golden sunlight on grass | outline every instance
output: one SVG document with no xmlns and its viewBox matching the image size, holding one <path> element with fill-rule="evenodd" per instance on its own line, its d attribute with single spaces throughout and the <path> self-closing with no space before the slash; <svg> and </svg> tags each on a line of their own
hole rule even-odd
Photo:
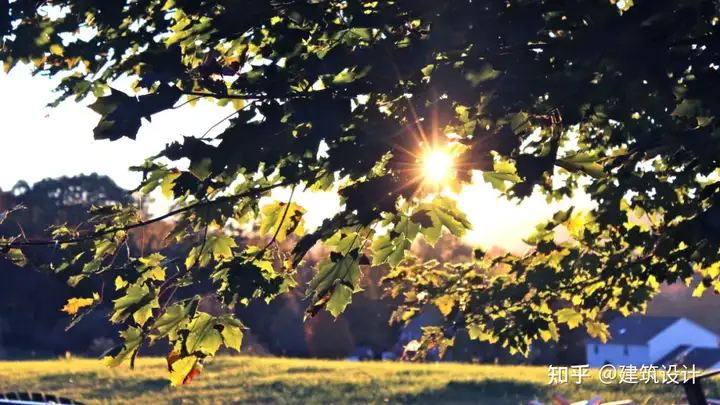
<svg viewBox="0 0 720 405">
<path fill-rule="evenodd" d="M 161 358 L 140 358 L 133 372 L 125 366 L 113 369 L 104 367 L 101 361 L 89 359 L 68 359 L 44 361 L 0 362 L 0 380 L 4 391 L 36 391 L 65 396 L 84 403 L 102 405 L 145 404 L 333 404 L 359 405 L 372 404 L 395 405 L 407 404 L 426 405 L 444 404 L 461 405 L 481 404 L 504 405 L 526 404 L 533 399 L 549 403 L 553 394 L 559 393 L 568 398 L 589 398 L 599 394 L 606 400 L 632 399 L 638 403 L 657 405 L 675 403 L 682 395 L 682 389 L 676 385 L 660 384 L 600 384 L 595 369 L 583 384 L 548 385 L 548 367 L 476 365 L 448 363 L 361 362 L 294 359 L 231 357 L 215 357 L 189 386 L 169 387 L 166 360 Z M 714 380 L 707 383 L 713 392 L 718 391 L 719 383 Z"/>
<path fill-rule="evenodd" d="M 427 181 L 437 184 L 441 184 L 449 178 L 451 174 L 451 170 L 453 166 L 453 159 L 450 153 L 440 150 L 432 150 L 427 153 L 423 159 L 424 176 Z"/>
</svg>

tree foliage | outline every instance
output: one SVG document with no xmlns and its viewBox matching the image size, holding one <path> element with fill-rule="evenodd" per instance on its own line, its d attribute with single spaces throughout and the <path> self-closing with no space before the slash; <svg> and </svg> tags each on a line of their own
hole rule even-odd
<svg viewBox="0 0 720 405">
<path fill-rule="evenodd" d="M 168 292 L 211 278 L 225 306 L 271 298 L 293 287 L 294 269 L 317 242 L 332 250 L 310 284 L 308 317 L 325 308 L 337 316 L 351 300 L 364 265 L 389 263 L 393 270 L 384 279 L 392 293 L 405 299 L 392 318 L 407 322 L 426 304 L 438 304 L 448 320 L 445 329 L 432 329 L 422 348 L 447 347 L 456 328 L 466 328 L 471 338 L 499 342 L 524 354 L 534 339 L 557 339 L 558 324 L 586 325 L 589 333 L 607 338 L 601 315 L 610 308 L 625 313 L 641 310 L 662 283 L 684 282 L 698 272 L 706 278 L 702 286 L 720 289 L 717 270 L 719 238 L 717 111 L 720 107 L 712 89 L 718 82 L 718 3 L 712 0 L 635 0 L 619 8 L 614 1 L 494 0 L 481 1 L 371 0 L 318 1 L 58 0 L 45 2 L 13 1 L 0 23 L 3 45 L 0 58 L 6 71 L 18 63 L 33 63 L 38 74 L 62 75 L 59 100 L 98 97 L 91 108 L 101 116 L 93 135 L 98 139 L 136 138 L 142 119 L 201 97 L 237 109 L 225 130 L 213 139 L 189 135 L 134 169 L 147 174 L 139 189 L 146 193 L 160 187 L 178 203 L 175 241 L 197 234 L 206 235 L 183 266 L 171 268 L 164 257 L 137 257 L 123 269 L 114 268 L 111 257 L 127 243 L 128 231 L 161 219 L 140 221 L 135 207 L 117 204 L 93 209 L 93 231 L 79 235 L 57 227 L 50 242 L 11 237 L 0 241 L 4 253 L 17 263 L 32 245 L 57 242 L 69 264 L 82 254 L 93 257 L 73 282 L 110 270 L 123 273 L 125 297 L 116 301 L 112 321 L 126 323 L 125 344 L 108 355 L 111 364 L 132 360 L 143 343 L 167 337 L 175 347 L 168 359 L 176 384 L 196 376 L 201 361 L 223 345 L 235 347 L 243 326 L 236 321 L 169 305 Z M 478 249 L 471 264 L 420 263 L 406 254 L 411 242 L 421 236 L 431 244 L 446 230 L 460 237 L 471 226 L 450 198 L 433 196 L 423 182 L 416 156 L 434 144 L 454 143 L 458 154 L 452 177 L 460 185 L 483 179 L 512 200 L 543 192 L 551 202 L 584 190 L 597 204 L 592 210 L 559 212 L 526 241 L 535 248 L 529 254 L 488 258 Z M 262 217 L 262 230 L 279 241 L 294 232 L 302 234 L 305 209 L 290 201 L 259 211 L 258 198 L 286 185 L 319 191 L 338 187 L 343 210 L 300 239 L 287 257 L 270 245 L 239 249 L 213 230 L 229 221 Z M 109 86 L 122 75 L 135 76 L 138 95 L 127 95 Z M 561 242 L 554 237 L 557 227 L 567 227 L 573 238 Z M 210 273 L 193 270 L 196 262 L 216 268 Z M 190 163 L 188 171 L 173 166 L 186 158 Z M 562 311 L 550 310 L 558 302 L 568 303 Z"/>
</svg>

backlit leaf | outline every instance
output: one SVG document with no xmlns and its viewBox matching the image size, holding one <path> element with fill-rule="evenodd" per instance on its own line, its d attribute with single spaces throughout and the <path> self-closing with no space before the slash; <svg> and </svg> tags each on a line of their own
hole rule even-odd
<svg viewBox="0 0 720 405">
<path fill-rule="evenodd" d="M 277 234 L 276 240 L 280 242 L 285 240 L 289 234 L 294 232 L 301 236 L 304 232 L 304 221 L 303 216 L 307 211 L 295 203 L 288 204 L 284 202 L 276 201 L 275 202 L 264 206 L 260 211 L 263 218 L 260 227 L 260 234 L 272 233 L 273 235 Z"/>
<path fill-rule="evenodd" d="M 62 309 L 62 311 L 68 314 L 73 315 L 77 314 L 79 309 L 85 307 L 92 305 L 96 301 L 92 298 L 70 298 Z"/>
<path fill-rule="evenodd" d="M 217 325 L 217 320 L 207 313 L 199 312 L 188 326 L 189 333 L 187 338 L 186 345 L 190 354 L 199 351 L 209 355 L 214 355 L 222 344 L 223 342 L 222 336 L 219 331 L 214 327 Z"/>
<path fill-rule="evenodd" d="M 582 324 L 583 320 L 582 314 L 571 308 L 564 308 L 556 312 L 556 316 L 559 323 L 566 323 L 571 330 Z"/>
</svg>

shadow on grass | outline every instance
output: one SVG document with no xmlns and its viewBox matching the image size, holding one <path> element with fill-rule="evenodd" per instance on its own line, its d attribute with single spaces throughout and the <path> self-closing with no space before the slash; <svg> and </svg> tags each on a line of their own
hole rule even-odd
<svg viewBox="0 0 720 405">
<path fill-rule="evenodd" d="M 99 384 L 95 387 L 87 395 L 87 399 L 96 400 L 105 400 L 116 397 L 131 398 L 138 397 L 150 393 L 160 393 L 165 392 L 169 393 L 169 389 L 170 385 L 168 380 L 164 378 L 157 378 L 153 379 L 109 379 L 103 384 Z"/>
<path fill-rule="evenodd" d="M 289 368 L 283 372 L 289 374 L 308 373 L 325 373 L 337 371 L 335 369 L 327 368 L 323 368 L 308 366 L 310 367 L 299 367 Z"/>
<path fill-rule="evenodd" d="M 38 381 L 43 384 L 48 384 L 57 385 L 55 384 L 66 385 L 69 383 L 77 383 L 82 384 L 88 382 L 95 382 L 99 379 L 105 379 L 107 378 L 99 376 L 96 372 L 85 372 L 83 373 L 62 373 L 58 374 L 44 375 L 37 377 Z"/>
<path fill-rule="evenodd" d="M 451 381 L 441 388 L 422 391 L 418 393 L 398 394 L 390 397 L 388 402 L 399 404 L 439 404 L 443 403 L 466 404 L 500 404 L 525 402 L 529 399 L 548 396 L 548 387 L 541 386 L 533 383 L 508 380 L 487 380 L 483 381 Z"/>
<path fill-rule="evenodd" d="M 397 376 L 401 376 L 405 377 L 410 376 L 425 376 L 432 375 L 437 373 L 437 371 L 431 370 L 404 370 L 396 373 Z"/>
<path fill-rule="evenodd" d="M 456 404 L 483 404 L 502 405 L 526 403 L 528 399 L 548 396 L 548 389 L 542 386 L 509 380 L 492 380 L 488 381 L 449 382 L 441 388 L 422 391 L 418 393 L 397 393 L 393 395 L 387 395 L 384 387 L 372 384 L 344 383 L 333 381 L 319 381 L 314 384 L 298 384 L 290 382 L 278 381 L 265 383 L 261 382 L 253 384 L 252 393 L 241 403 L 248 404 L 338 404 L 411 404 L 415 405 Z"/>
</svg>

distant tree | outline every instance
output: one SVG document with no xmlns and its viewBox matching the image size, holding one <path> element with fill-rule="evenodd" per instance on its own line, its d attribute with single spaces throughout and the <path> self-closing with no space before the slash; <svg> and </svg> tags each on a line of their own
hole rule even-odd
<svg viewBox="0 0 720 405">
<path fill-rule="evenodd" d="M 308 346 L 309 352 L 312 357 L 332 359 L 348 358 L 351 355 L 355 346 L 355 342 L 347 320 L 344 316 L 339 317 L 335 319 L 327 313 L 322 313 L 305 323 L 305 340 Z"/>
<path fill-rule="evenodd" d="M 93 133 L 97 140 L 135 139 L 143 118 L 202 98 L 235 108 L 228 127 L 217 137 L 187 136 L 135 169 L 145 174 L 140 191 L 159 189 L 175 199 L 179 208 L 166 216 L 139 221 L 135 205 L 102 206 L 91 210 L 90 233 L 56 227 L 49 239 L 5 238 L 0 244 L 5 255 L 19 264 L 34 245 L 67 246 L 49 269 L 73 263 L 80 251 L 89 260 L 72 282 L 107 273 L 137 274 L 119 287 L 124 298 L 115 302 L 111 321 L 126 324 L 124 343 L 106 356 L 109 366 L 133 361 L 143 343 L 169 338 L 175 350 L 169 356 L 175 385 L 188 381 L 221 343 L 239 349 L 243 326 L 235 318 L 197 311 L 198 297 L 167 305 L 171 292 L 210 280 L 216 296 L 226 306 L 271 299 L 293 288 L 295 269 L 318 241 L 330 250 L 307 288 L 309 318 L 325 310 L 338 317 L 359 289 L 361 266 L 388 264 L 393 269 L 385 279 L 394 295 L 405 300 L 392 319 L 408 321 L 426 304 L 438 305 L 447 320 L 443 328 L 428 329 L 423 347 L 448 346 L 456 329 L 466 327 L 471 338 L 500 343 L 526 355 L 533 339 L 558 340 L 559 325 L 585 326 L 588 332 L 605 340 L 609 334 L 600 314 L 609 309 L 629 313 L 642 309 L 662 283 L 680 282 L 698 272 L 705 278 L 697 289 L 719 289 L 720 221 L 717 120 L 718 112 L 718 6 L 715 0 L 556 1 L 500 0 L 475 1 L 373 0 L 315 1 L 61 0 L 49 2 L 12 1 L 0 20 L 1 60 L 6 71 L 19 63 L 32 63 L 40 74 L 61 75 L 60 99 L 98 97 L 91 107 L 101 118 Z M 406 252 L 418 236 L 434 244 L 445 229 L 459 237 L 471 226 L 454 201 L 429 180 L 443 177 L 441 170 L 423 172 L 423 156 L 454 155 L 454 164 L 444 180 L 450 192 L 476 179 L 488 182 L 509 198 L 523 199 L 536 192 L 556 201 L 583 189 L 597 205 L 588 212 L 560 211 L 526 241 L 535 248 L 526 254 L 490 258 L 477 249 L 468 263 L 404 263 Z M 128 244 L 128 232 L 172 216 L 180 217 L 171 236 L 179 242 L 193 234 L 194 247 L 181 267 L 170 267 L 164 255 L 132 254 L 128 266 L 113 267 L 112 258 Z M 259 198 L 278 188 L 329 190 L 338 185 L 343 211 L 306 236 L 302 219 L 307 210 L 289 199 L 258 209 Z M 292 232 L 302 236 L 288 256 L 269 244 L 239 248 L 231 236 L 218 231 L 232 218 L 241 223 L 257 215 L 263 218 L 259 231 L 281 242 Z M 108 87 L 122 75 L 137 77 L 135 96 Z M 81 314 L 99 300 L 86 295 L 74 303 Z M 562 242 L 554 238 L 556 227 L 567 227 L 570 238 Z M 94 35 L 87 42 L 72 36 L 84 32 Z M 188 171 L 173 167 L 180 161 L 189 161 Z M 549 310 L 557 301 L 569 304 L 558 311 Z"/>
<path fill-rule="evenodd" d="M 75 273 L 82 272 L 82 266 L 78 265 L 50 275 L 29 271 L 6 262 L 0 264 L 2 279 L 0 286 L 0 317 L 3 321 L 3 327 L 0 331 L 4 346 L 26 353 L 36 351 L 47 354 L 64 353 L 67 349 L 76 352 L 85 352 L 96 337 L 116 338 L 117 330 L 106 322 L 97 322 L 107 310 L 101 310 L 85 319 L 84 323 L 66 333 L 58 333 L 68 326 L 68 318 L 60 310 L 73 295 L 79 293 L 67 285 L 68 279 Z M 31 186 L 26 182 L 20 181 L 10 191 L 0 193 L 0 204 L 6 207 L 22 205 L 24 209 L 16 212 L 0 225 L 0 236 L 16 235 L 21 229 L 22 239 L 41 237 L 53 225 L 83 228 L 90 207 L 116 203 L 128 204 L 132 201 L 128 191 L 119 187 L 108 177 L 93 174 L 42 180 Z M 49 246 L 29 252 L 27 260 L 33 265 L 48 261 L 61 249 L 55 246 Z M 96 279 L 94 284 L 80 286 L 89 294 L 101 286 Z M 108 284 L 113 279 L 106 277 Z M 116 261 L 120 265 L 122 258 Z"/>
<path fill-rule="evenodd" d="M 271 322 L 270 328 L 271 344 L 271 349 L 275 354 L 283 356 L 297 356 L 304 357 L 309 354 L 307 343 L 305 337 L 305 329 L 303 325 L 302 311 L 296 301 L 289 297 L 284 300 L 286 304 L 270 319 L 267 320 Z"/>
<path fill-rule="evenodd" d="M 6 192 L 2 192 L 2 205 L 8 208 L 21 205 L 28 209 L 15 212 L 12 219 L 0 229 L 8 235 L 17 233 L 17 227 L 20 223 L 27 237 L 43 237 L 48 227 L 55 225 L 81 226 L 88 218 L 88 211 L 90 207 L 95 206 L 99 207 L 113 204 L 128 204 L 133 201 L 128 191 L 117 186 L 113 180 L 106 176 L 92 174 L 71 177 L 65 176 L 58 178 L 47 178 L 36 183 L 31 187 L 26 181 L 19 181 L 13 188 Z"/>
</svg>

